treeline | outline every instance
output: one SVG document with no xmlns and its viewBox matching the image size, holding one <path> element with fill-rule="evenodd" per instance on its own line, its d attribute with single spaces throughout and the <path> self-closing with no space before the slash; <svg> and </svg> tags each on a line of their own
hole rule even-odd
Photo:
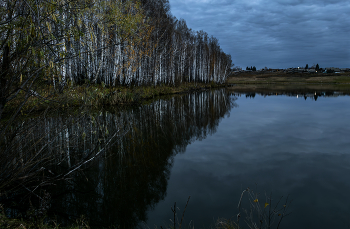
<svg viewBox="0 0 350 229">
<path fill-rule="evenodd" d="M 254 66 L 248 67 L 247 65 L 246 70 L 256 71 L 256 67 Z"/>
<path fill-rule="evenodd" d="M 75 73 L 70 74 L 71 80 L 78 81 L 84 79 L 95 80 L 114 85 L 118 84 L 125 85 L 154 85 L 165 84 L 172 85 L 183 82 L 208 82 L 213 81 L 219 83 L 223 83 L 230 70 L 232 64 L 231 57 L 222 51 L 216 38 L 207 36 L 209 35 L 202 31 L 196 32 L 188 28 L 184 19 L 178 20 L 170 14 L 170 8 L 168 0 L 144 0 L 139 3 L 139 13 L 142 17 L 144 22 L 140 24 L 137 33 L 130 37 L 123 39 L 123 31 L 112 29 L 114 40 L 109 43 L 117 44 L 100 53 L 100 56 L 95 56 L 96 62 L 92 63 L 85 60 L 89 58 L 76 59 L 77 63 L 69 63 L 73 68 L 75 67 L 80 70 Z M 100 40 L 106 40 L 111 35 L 101 34 Z"/>
<path fill-rule="evenodd" d="M 4 105 L 22 90 L 27 91 L 33 87 L 33 83 L 41 79 L 53 84 L 63 86 L 68 82 L 79 83 L 103 83 L 107 85 L 173 85 L 183 82 L 210 82 L 223 83 L 232 65 L 231 57 L 223 52 L 219 45 L 218 40 L 202 31 L 196 32 L 188 28 L 184 20 L 178 20 L 171 14 L 168 0 L 81 0 L 74 1 L 62 0 L 49 1 L 45 0 L 18 0 L 14 1 L 0 0 L 0 65 L 1 69 L 0 80 L 1 98 L 0 111 Z"/>
</svg>

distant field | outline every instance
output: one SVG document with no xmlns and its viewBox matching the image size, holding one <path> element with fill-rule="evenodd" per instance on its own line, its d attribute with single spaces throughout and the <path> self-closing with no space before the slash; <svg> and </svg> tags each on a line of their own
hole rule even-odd
<svg viewBox="0 0 350 229">
<path fill-rule="evenodd" d="M 327 73 L 313 73 L 309 74 L 305 73 L 298 73 L 292 74 L 283 72 L 263 73 L 247 72 L 249 73 L 241 73 L 237 75 L 234 75 L 228 78 L 227 82 L 231 87 L 233 89 L 240 91 L 253 90 L 251 91 L 260 90 L 319 90 L 328 90 L 343 91 L 350 92 L 350 72 L 326 74 Z"/>
</svg>

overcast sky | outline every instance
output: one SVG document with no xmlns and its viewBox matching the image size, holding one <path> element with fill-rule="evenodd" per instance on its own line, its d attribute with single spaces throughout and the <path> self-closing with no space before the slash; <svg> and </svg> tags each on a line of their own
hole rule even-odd
<svg viewBox="0 0 350 229">
<path fill-rule="evenodd" d="M 169 0 L 172 14 L 179 19 L 183 18 L 187 23 L 188 27 L 196 31 L 202 30 L 217 38 L 223 51 L 231 55 L 234 64 L 245 69 L 248 66 L 255 66 L 259 69 L 265 67 L 274 68 L 303 67 L 307 64 L 311 66 L 317 63 L 322 67 L 350 67 L 350 0 L 344 0 L 219 0 Z"/>
</svg>

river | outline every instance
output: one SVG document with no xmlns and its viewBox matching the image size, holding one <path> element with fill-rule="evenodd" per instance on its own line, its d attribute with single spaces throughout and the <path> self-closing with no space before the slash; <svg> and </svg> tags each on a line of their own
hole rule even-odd
<svg viewBox="0 0 350 229">
<path fill-rule="evenodd" d="M 350 226 L 350 184 L 349 180 L 350 168 L 350 97 L 341 93 L 278 93 L 237 93 L 224 89 L 212 91 L 204 91 L 157 99 L 146 104 L 125 108 L 104 109 L 99 111 L 62 114 L 27 120 L 34 128 L 31 138 L 36 139 L 45 136 L 48 154 L 60 155 L 56 164 L 51 162 L 51 172 L 58 174 L 72 167 L 92 152 L 100 152 L 95 160 L 80 167 L 64 181 L 58 181 L 54 189 L 46 188 L 45 192 L 51 193 L 48 215 L 56 215 L 58 220 L 64 224 L 82 215 L 89 219 L 93 227 L 116 225 L 126 228 L 144 228 L 167 227 L 172 225 L 174 205 L 176 201 L 176 218 L 181 222 L 183 211 L 186 210 L 182 224 L 182 228 L 214 228 L 220 218 L 235 220 L 240 211 L 240 225 L 245 226 L 245 220 L 250 222 L 249 215 L 243 211 L 259 205 L 261 210 L 255 210 L 252 220 L 259 224 L 259 214 L 271 210 L 281 210 L 275 214 L 275 227 L 283 215 L 280 228 L 345 228 Z M 240 210 L 238 206 L 242 192 L 248 189 L 242 196 Z"/>
</svg>

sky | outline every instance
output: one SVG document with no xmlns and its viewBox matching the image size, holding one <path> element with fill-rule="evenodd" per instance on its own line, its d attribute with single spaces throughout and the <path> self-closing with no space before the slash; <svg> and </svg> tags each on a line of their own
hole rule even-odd
<svg viewBox="0 0 350 229">
<path fill-rule="evenodd" d="M 224 52 L 231 55 L 234 64 L 244 69 L 248 66 L 256 66 L 257 70 L 265 67 L 275 68 L 303 67 L 307 64 L 311 66 L 318 63 L 321 68 L 330 67 L 350 68 L 350 0 L 345 0 L 169 0 L 172 14 L 178 19 L 182 18 L 187 22 L 187 26 L 196 31 L 202 30 L 217 38 Z"/>
</svg>

